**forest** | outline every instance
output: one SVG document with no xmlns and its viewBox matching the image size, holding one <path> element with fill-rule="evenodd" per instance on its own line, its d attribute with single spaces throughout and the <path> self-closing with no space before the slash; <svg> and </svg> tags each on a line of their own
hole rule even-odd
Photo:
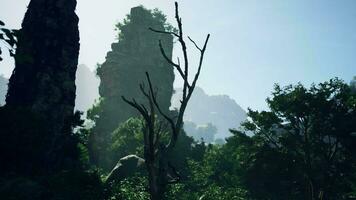
<svg viewBox="0 0 356 200">
<path fill-rule="evenodd" d="M 199 79 L 204 72 L 206 54 L 214 37 L 208 33 L 202 38 L 192 39 L 183 27 L 190 23 L 180 11 L 181 5 L 175 2 L 171 13 L 164 13 L 158 9 L 149 9 L 143 6 L 132 7 L 124 20 L 115 24 L 116 39 L 108 50 L 104 61 L 96 66 L 97 87 L 93 78 L 86 82 L 80 82 L 91 73 L 78 64 L 80 42 L 76 0 L 30 0 L 19 31 L 9 28 L 6 21 L 0 21 L 0 63 L 5 59 L 13 59 L 15 65 L 9 81 L 0 75 L 0 93 L 4 93 L 4 99 L 0 99 L 0 200 L 203 200 L 351 200 L 356 198 L 356 75 L 351 81 L 335 78 L 307 85 L 301 83 L 285 85 L 275 84 L 270 96 L 266 97 L 267 109 L 263 110 L 249 108 L 246 112 L 227 96 L 208 96 L 199 86 Z M 92 83 L 98 88 L 98 96 L 90 97 L 83 88 Z M 192 62 L 190 51 L 197 52 L 197 62 Z M 179 89 L 173 85 L 176 79 L 181 79 Z M 167 15 L 174 17 L 175 23 L 168 23 Z M 213 112 L 213 107 L 229 114 Z M 180 56 L 176 59 L 174 49 L 178 49 Z M 89 98 L 93 99 L 93 103 L 86 103 Z M 78 71 L 85 77 L 81 80 Z M 222 105 L 230 105 L 227 109 Z"/>
</svg>

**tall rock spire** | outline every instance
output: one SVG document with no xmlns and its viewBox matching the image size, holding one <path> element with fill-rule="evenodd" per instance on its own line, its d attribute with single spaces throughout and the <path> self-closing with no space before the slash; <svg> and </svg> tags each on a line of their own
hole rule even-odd
<svg viewBox="0 0 356 200">
<path fill-rule="evenodd" d="M 158 92 L 158 101 L 165 113 L 169 113 L 170 103 L 173 91 L 174 74 L 172 65 L 171 67 L 161 54 L 159 46 L 159 40 L 161 40 L 164 49 L 168 57 L 171 58 L 173 46 L 173 36 L 165 34 L 158 34 L 148 29 L 153 28 L 157 30 L 169 30 L 174 29 L 166 23 L 165 16 L 158 10 L 150 11 L 140 6 L 132 8 L 130 14 L 124 22 L 117 25 L 120 32 L 118 36 L 119 40 L 111 45 L 112 50 L 108 52 L 104 63 L 98 67 L 97 73 L 101 80 L 99 88 L 99 93 L 102 98 L 99 104 L 91 110 L 88 116 L 92 118 L 95 122 L 95 126 L 92 131 L 89 141 L 89 148 L 92 162 L 107 169 L 111 169 L 117 160 L 112 160 L 106 150 L 111 141 L 111 134 L 119 125 L 127 120 L 131 117 L 138 117 L 139 113 L 122 100 L 122 95 L 129 99 L 135 98 L 139 102 L 148 106 L 144 95 L 141 93 L 139 85 L 146 82 L 145 72 L 149 73 L 155 88 Z"/>
<path fill-rule="evenodd" d="M 46 133 L 43 139 L 48 142 L 45 165 L 52 166 L 58 165 L 64 159 L 68 160 L 64 152 L 68 150 L 68 138 L 70 138 L 71 125 L 74 115 L 75 95 L 76 89 L 75 82 L 75 78 L 78 61 L 79 49 L 79 36 L 78 23 L 79 19 L 75 13 L 76 4 L 76 0 L 31 0 L 24 18 L 18 39 L 15 61 L 15 68 L 9 82 L 9 89 L 6 98 L 6 106 L 12 108 L 26 109 L 44 119 L 46 125 L 50 129 Z"/>
</svg>

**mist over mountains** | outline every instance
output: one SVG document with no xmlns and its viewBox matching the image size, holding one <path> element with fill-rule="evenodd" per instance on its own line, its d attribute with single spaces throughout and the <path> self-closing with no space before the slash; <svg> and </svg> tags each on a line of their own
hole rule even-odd
<svg viewBox="0 0 356 200">
<path fill-rule="evenodd" d="M 209 95 L 201 88 L 197 87 L 195 90 L 187 108 L 184 120 L 189 127 L 184 128 L 191 130 L 192 123 L 196 125 L 197 130 L 199 133 L 199 128 L 207 126 L 210 123 L 218 129 L 214 139 L 231 136 L 229 129 L 239 127 L 240 123 L 246 120 L 246 112 L 231 98 L 227 95 Z M 85 111 L 92 107 L 93 104 L 99 97 L 98 89 L 100 81 L 93 71 L 90 70 L 87 66 L 82 64 L 78 66 L 76 83 L 77 87 L 76 110 Z M 179 99 L 182 94 L 181 89 L 177 88 L 172 97 L 172 108 L 179 106 Z"/>
<path fill-rule="evenodd" d="M 218 129 L 214 139 L 232 136 L 228 129 L 234 128 L 238 128 L 241 122 L 246 120 L 246 112 L 231 98 L 227 95 L 209 95 L 201 88 L 197 87 L 194 92 L 190 102 L 189 102 L 184 119 L 187 125 L 186 129 L 192 130 L 192 123 L 196 125 L 197 133 L 203 127 L 208 126 L 209 123 Z M 82 64 L 78 66 L 76 84 L 77 86 L 76 109 L 84 112 L 88 110 L 99 97 L 98 89 L 100 81 L 93 71 L 91 71 L 86 65 Z M 177 88 L 172 97 L 172 107 L 179 107 L 179 99 L 182 93 L 181 89 Z"/>
<path fill-rule="evenodd" d="M 8 81 L 9 80 L 2 75 L 0 75 L 0 105 L 4 105 L 5 103 L 5 98 L 7 91 L 8 85 L 7 87 Z"/>
<path fill-rule="evenodd" d="M 81 63 L 78 67 L 76 74 L 76 88 L 77 86 L 76 94 L 76 98 L 75 109 L 84 112 L 91 108 L 96 99 L 99 97 L 98 87 L 100 82 L 99 78 L 95 75 L 95 72 L 91 71 L 86 65 L 82 64 Z"/>
<path fill-rule="evenodd" d="M 210 95 L 206 94 L 202 88 L 196 87 L 186 110 L 184 118 L 184 122 L 192 122 L 198 125 L 205 125 L 210 123 L 217 128 L 217 134 L 215 135 L 215 139 L 220 138 L 224 138 L 232 135 L 228 129 L 234 128 L 238 128 L 241 122 L 245 121 L 247 117 L 245 111 L 231 98 L 227 95 Z M 178 107 L 180 104 L 179 100 L 182 94 L 182 89 L 176 89 L 176 91 L 172 98 L 172 107 Z"/>
<path fill-rule="evenodd" d="M 224 138 L 232 135 L 228 130 L 232 128 L 237 128 L 242 121 L 246 120 L 246 112 L 232 99 L 226 95 L 209 95 L 201 88 L 197 87 L 195 90 L 187 108 L 184 119 L 189 124 L 194 123 L 197 127 L 206 125 L 210 123 L 217 128 L 217 132 L 214 138 Z M 99 97 L 98 89 L 100 81 L 93 71 L 91 71 L 86 65 L 82 64 L 78 66 L 76 77 L 76 84 L 77 88 L 76 95 L 76 109 L 84 112 L 91 108 L 96 99 Z M 6 77 L 0 76 L 0 105 L 4 105 L 7 88 L 8 79 Z M 179 107 L 179 99 L 182 94 L 182 90 L 178 88 L 172 98 L 172 107 Z"/>
</svg>

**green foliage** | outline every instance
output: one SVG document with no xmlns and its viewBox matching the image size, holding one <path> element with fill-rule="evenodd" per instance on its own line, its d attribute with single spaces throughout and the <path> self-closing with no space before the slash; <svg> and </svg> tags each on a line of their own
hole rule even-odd
<svg viewBox="0 0 356 200">
<path fill-rule="evenodd" d="M 7 178 L 7 180 L 1 180 L 0 183 L 0 198 L 4 200 L 15 200 L 19 199 L 26 200 L 39 199 L 43 199 L 46 195 L 46 191 L 44 187 L 37 182 L 27 178 L 21 177 L 18 177 L 14 178 Z"/>
<path fill-rule="evenodd" d="M 177 32 L 178 30 L 172 26 L 172 25 L 167 22 L 167 18 L 165 14 L 163 12 L 156 8 L 152 10 L 151 10 L 144 8 L 145 7 L 141 5 L 137 7 L 140 8 L 146 12 L 141 13 L 141 17 L 144 19 L 148 19 L 152 18 L 153 19 L 150 25 L 151 26 L 146 28 L 152 28 L 157 27 L 162 28 L 162 24 L 164 29 L 164 30 L 168 31 Z M 118 41 L 124 39 L 124 33 L 127 29 L 127 24 L 128 26 L 131 22 L 131 15 L 126 15 L 126 18 L 122 21 L 124 22 L 120 22 L 115 25 L 115 30 L 119 32 L 117 37 Z"/>
<path fill-rule="evenodd" d="M 113 158 L 117 161 L 121 158 L 128 155 L 133 154 L 143 157 L 143 135 L 142 131 L 144 122 L 142 118 L 130 118 L 124 123 L 119 126 L 112 134 L 112 141 L 109 152 L 111 153 Z M 188 159 L 201 160 L 204 154 L 205 148 L 204 144 L 195 143 L 193 139 L 182 132 L 174 150 L 169 155 L 171 164 L 175 166 L 179 171 L 183 177 L 187 177 L 189 173 L 189 169 L 186 167 Z M 163 135 L 162 142 L 167 144 L 169 137 L 168 131 L 167 134 Z"/>
<path fill-rule="evenodd" d="M 127 155 L 133 154 L 137 155 L 141 157 L 143 156 L 143 135 L 142 131 L 143 125 L 143 121 L 139 118 L 130 118 L 124 123 L 119 126 L 112 134 L 112 141 L 113 141 L 110 148 L 110 151 L 117 160 Z"/>
<path fill-rule="evenodd" d="M 356 143 L 356 139 L 352 134 L 356 129 L 356 111 L 355 96 L 348 85 L 337 79 L 331 79 L 330 81 L 316 85 L 312 85 L 309 89 L 300 84 L 282 88 L 276 85 L 271 98 L 267 99 L 271 111 L 265 111 L 261 112 L 250 110 L 248 114 L 251 120 L 243 124 L 247 131 L 252 131 L 255 135 L 251 138 L 238 131 L 233 131 L 234 136 L 228 139 L 226 144 L 223 148 L 230 157 L 224 163 L 231 167 L 223 169 L 226 173 L 233 172 L 240 172 L 241 181 L 256 199 L 308 199 L 312 196 L 322 196 L 329 199 L 344 199 L 346 194 L 352 191 L 350 183 L 354 181 L 355 161 L 354 155 L 355 151 L 353 147 Z M 230 179 L 223 177 L 224 182 Z"/>
<path fill-rule="evenodd" d="M 130 200 L 146 200 L 150 199 L 146 188 L 147 184 L 147 179 L 144 177 L 136 175 L 137 176 L 130 177 L 125 179 L 119 183 L 113 186 L 112 191 L 113 195 L 111 196 L 110 200 L 123 200 L 121 199 Z"/>
<path fill-rule="evenodd" d="M 94 172 L 85 172 L 76 170 L 74 171 L 65 171 L 50 175 L 38 177 L 24 177 L 18 176 L 14 177 L 10 176 L 5 179 L 0 179 L 0 198 L 4 200 L 15 200 L 19 199 L 30 200 L 34 199 L 69 200 L 98 200 L 105 199 L 104 187 L 98 175 Z"/>
<path fill-rule="evenodd" d="M 59 173 L 53 176 L 48 180 L 49 184 L 48 188 L 52 191 L 55 200 L 60 200 L 64 199 L 68 200 L 72 199 L 74 200 L 78 199 L 87 200 L 98 200 L 103 199 L 104 195 L 104 187 L 101 181 L 99 176 L 94 172 L 70 171 L 64 171 L 66 172 Z"/>
<path fill-rule="evenodd" d="M 356 93 L 356 76 L 354 76 L 350 83 L 350 87 L 352 92 L 355 93 Z"/>
<path fill-rule="evenodd" d="M 17 30 L 4 28 L 5 24 L 4 22 L 0 20 L 0 41 L 3 41 L 5 45 L 6 48 L 8 49 L 10 56 L 14 56 L 15 54 L 15 50 L 17 41 L 17 37 L 19 33 L 19 31 Z M 0 50 L 0 61 L 4 60 L 3 59 L 1 56 L 2 52 L 1 47 Z"/>
<path fill-rule="evenodd" d="M 227 139 L 225 145 L 210 145 L 205 148 L 203 158 L 199 160 L 189 160 L 188 178 L 176 185 L 170 186 L 167 199 L 259 199 L 264 200 L 309 199 L 312 194 L 314 199 L 348 199 L 355 195 L 355 170 L 356 164 L 354 156 L 356 142 L 353 134 L 356 129 L 354 122 L 356 118 L 355 95 L 351 90 L 350 86 L 337 79 L 306 88 L 300 84 L 282 88 L 276 84 L 275 89 L 268 101 L 271 111 L 260 111 L 249 110 L 249 120 L 243 124 L 244 130 L 231 130 L 233 136 Z M 248 136 L 247 133 L 253 132 L 253 136 Z M 312 193 L 309 185 L 313 186 Z"/>
<path fill-rule="evenodd" d="M 218 160 L 223 156 L 221 147 L 210 145 L 205 149 L 204 159 L 200 160 L 194 160 L 190 159 L 188 162 L 189 173 L 190 171 L 189 177 L 178 184 L 171 185 L 166 195 L 167 199 L 177 199 L 181 200 L 190 199 L 218 199 L 223 200 L 234 199 L 238 200 L 243 199 L 248 199 L 248 194 L 246 190 L 239 182 L 239 177 L 229 171 L 226 172 L 231 174 L 228 174 L 220 179 L 236 179 L 231 185 L 226 184 L 216 179 L 222 174 L 217 174 L 220 167 L 228 166 L 231 163 L 224 163 L 224 166 L 219 166 L 223 163 Z M 228 155 L 225 156 L 228 158 Z"/>
</svg>

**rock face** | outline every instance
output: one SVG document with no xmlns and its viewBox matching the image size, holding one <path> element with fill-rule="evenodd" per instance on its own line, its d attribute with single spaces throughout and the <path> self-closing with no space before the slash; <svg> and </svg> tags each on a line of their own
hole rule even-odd
<svg viewBox="0 0 356 200">
<path fill-rule="evenodd" d="M 174 74 L 173 69 L 162 56 L 157 42 L 161 40 L 164 48 L 168 57 L 172 57 L 173 39 L 170 35 L 156 33 L 149 30 L 150 27 L 159 30 L 166 30 L 166 25 L 165 18 L 160 12 L 148 10 L 142 7 L 136 7 L 131 9 L 131 13 L 123 23 L 117 25 L 119 32 L 119 41 L 112 44 L 112 50 L 107 53 L 106 60 L 97 70 L 97 74 L 100 78 L 99 93 L 101 97 L 100 103 L 94 107 L 88 115 L 88 117 L 95 121 L 95 126 L 92 130 L 89 141 L 92 163 L 111 170 L 112 166 L 108 166 L 108 154 L 105 149 L 110 144 L 111 134 L 119 125 L 131 117 L 136 117 L 140 115 L 136 110 L 122 100 L 122 95 L 130 100 L 133 98 L 138 102 L 147 105 L 147 100 L 140 90 L 139 84 L 145 83 L 147 91 L 148 87 L 145 75 L 145 71 L 149 73 L 154 86 L 158 91 L 158 101 L 163 111 L 168 112 L 170 105 L 170 101 L 173 91 Z"/>
<path fill-rule="evenodd" d="M 215 139 L 219 138 L 223 138 L 231 136 L 229 129 L 238 127 L 242 121 L 246 120 L 247 116 L 245 111 L 232 99 L 226 95 L 208 95 L 204 92 L 202 88 L 197 87 L 194 92 L 189 103 L 184 116 L 184 121 L 188 122 L 192 122 L 198 125 L 202 125 L 210 123 L 217 127 L 217 134 L 215 135 Z M 172 98 L 172 107 L 179 107 L 179 99 L 182 93 L 181 89 L 177 89 L 175 93 Z"/>
<path fill-rule="evenodd" d="M 86 65 L 82 64 L 81 63 L 78 67 L 76 74 L 76 91 L 75 110 L 78 110 L 84 112 L 86 111 L 93 106 L 94 102 L 99 98 L 98 86 L 99 88 L 100 81 L 98 77 L 96 77 L 95 72 L 91 71 Z M 5 77 L 1 75 L 0 76 L 0 106 L 5 104 L 5 98 L 7 93 L 8 87 L 8 82 L 9 80 Z"/>
<path fill-rule="evenodd" d="M 98 100 L 99 94 L 98 89 L 100 82 L 100 80 L 95 75 L 95 73 L 90 70 L 86 65 L 83 64 L 79 64 L 81 65 L 78 65 L 78 69 L 76 75 L 76 98 L 75 109 L 81 111 L 85 112 L 86 111 L 93 106 L 94 103 L 97 98 Z"/>
<path fill-rule="evenodd" d="M 145 171 L 145 160 L 135 155 L 129 155 L 122 158 L 118 161 L 116 165 L 109 174 L 106 180 L 106 184 L 114 181 L 118 182 L 121 180 L 134 174 L 134 173 L 143 172 Z"/>
<path fill-rule="evenodd" d="M 20 108 L 26 109 L 39 116 L 50 129 L 44 139 L 48 139 L 47 157 L 45 163 L 49 168 L 60 165 L 65 160 L 70 160 L 69 155 L 65 155 L 69 147 L 64 144 L 68 142 L 74 114 L 75 97 L 76 91 L 75 80 L 79 51 L 79 41 L 78 18 L 75 12 L 76 4 L 76 0 L 31 0 L 24 18 L 18 41 L 15 59 L 15 68 L 9 82 L 9 87 L 6 99 L 6 106 L 10 108 Z"/>
<path fill-rule="evenodd" d="M 1 75 L 0 76 L 0 106 L 4 105 L 5 103 L 5 98 L 7 91 L 8 85 L 7 87 L 8 83 L 8 79 Z"/>
</svg>

